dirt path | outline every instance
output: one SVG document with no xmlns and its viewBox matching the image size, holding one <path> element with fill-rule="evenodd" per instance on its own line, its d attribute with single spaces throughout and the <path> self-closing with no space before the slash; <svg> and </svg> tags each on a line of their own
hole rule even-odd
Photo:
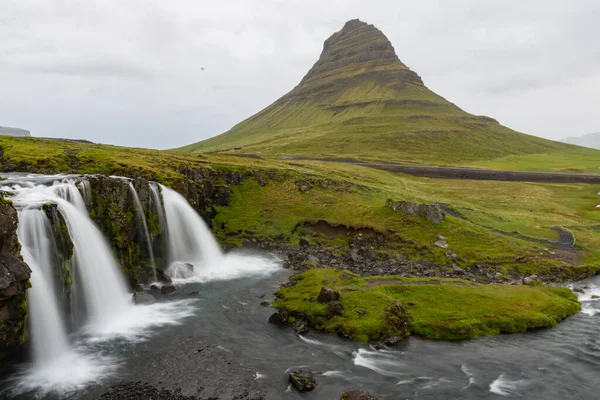
<svg viewBox="0 0 600 400">
<path fill-rule="evenodd" d="M 536 182 L 549 183 L 581 183 L 600 184 L 600 174 L 588 174 L 545 172 L 514 171 L 458 167 L 444 167 L 420 165 L 410 165 L 379 163 L 370 163 L 360 162 L 349 159 L 325 158 L 301 157 L 287 157 L 286 160 L 299 160 L 337 162 L 361 166 L 394 172 L 403 173 L 415 176 L 434 178 L 506 181 Z"/>
</svg>

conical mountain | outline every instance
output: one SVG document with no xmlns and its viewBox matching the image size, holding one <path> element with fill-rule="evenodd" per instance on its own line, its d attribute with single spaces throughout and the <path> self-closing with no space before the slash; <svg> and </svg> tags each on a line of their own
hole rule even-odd
<svg viewBox="0 0 600 400">
<path fill-rule="evenodd" d="M 491 118 L 471 115 L 429 90 L 418 75 L 401 62 L 388 38 L 374 26 L 358 20 L 351 20 L 325 41 L 321 56 L 299 84 L 291 91 L 260 112 L 238 124 L 224 134 L 178 149 L 185 151 L 219 151 L 223 148 L 242 147 L 244 153 L 254 153 L 266 157 L 302 156 L 321 157 L 340 157 L 381 161 L 456 165 L 520 154 L 546 153 L 568 149 L 567 145 L 512 131 Z"/>
</svg>

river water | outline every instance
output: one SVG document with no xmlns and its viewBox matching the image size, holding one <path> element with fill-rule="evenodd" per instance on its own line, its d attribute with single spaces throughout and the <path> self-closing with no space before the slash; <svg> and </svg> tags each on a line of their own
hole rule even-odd
<svg viewBox="0 0 600 400">
<path fill-rule="evenodd" d="M 272 294 L 289 275 L 270 255 L 236 254 L 231 263 L 264 265 L 264 270 L 240 277 L 203 283 L 195 282 L 180 285 L 175 295 L 164 300 L 166 306 L 171 303 L 173 314 L 182 313 L 177 324 L 166 324 L 130 338 L 101 343 L 95 347 L 87 343 L 88 352 L 100 354 L 113 361 L 105 369 L 98 383 L 58 395 L 48 394 L 48 398 L 95 398 L 119 380 L 144 381 L 169 388 L 181 388 L 185 395 L 225 392 L 232 381 L 250 381 L 270 399 L 337 399 L 343 391 L 355 389 L 367 390 L 385 399 L 466 399 L 499 398 L 556 399 L 597 399 L 600 395 L 600 340 L 597 333 L 599 322 L 590 293 L 597 291 L 596 280 L 586 282 L 590 289 L 582 297 L 586 302 L 585 312 L 567 319 L 557 327 L 523 334 L 512 334 L 458 342 L 431 341 L 411 338 L 396 347 L 378 351 L 368 346 L 347 341 L 332 335 L 310 333 L 302 337 L 292 331 L 269 324 L 266 320 L 273 310 L 259 304 L 265 299 L 272 299 Z M 289 389 L 286 371 L 299 368 L 314 372 L 318 385 L 316 391 L 301 395 Z M 223 360 L 243 365 L 242 369 L 219 370 L 218 352 L 223 352 Z M 31 391 L 16 398 L 31 398 Z M 203 350 L 213 358 L 202 359 Z"/>
</svg>

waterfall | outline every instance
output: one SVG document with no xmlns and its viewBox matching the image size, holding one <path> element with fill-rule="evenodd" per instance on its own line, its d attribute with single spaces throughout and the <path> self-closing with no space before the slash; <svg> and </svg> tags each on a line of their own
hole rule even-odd
<svg viewBox="0 0 600 400">
<path fill-rule="evenodd" d="M 92 330 L 100 330 L 116 315 L 122 313 L 132 306 L 126 283 L 106 241 L 99 230 L 90 219 L 82 196 L 72 180 L 64 180 L 60 182 L 56 181 L 52 186 L 41 185 L 24 188 L 17 185 L 13 187 L 15 195 L 11 198 L 17 208 L 24 211 L 28 208 L 38 208 L 47 203 L 53 203 L 58 205 L 58 210 L 64 217 L 74 249 L 74 262 L 77 293 L 84 301 L 84 308 L 87 314 L 85 319 L 90 323 Z M 40 242 L 32 243 L 32 248 L 40 248 Z"/>
<path fill-rule="evenodd" d="M 185 198 L 175 191 L 160 185 L 164 205 L 168 237 L 168 254 L 170 265 L 170 274 L 178 275 L 186 264 L 192 264 L 196 275 L 201 273 L 199 269 L 213 267 L 221 263 L 223 256 L 218 244 L 205 223 L 189 204 Z"/>
<path fill-rule="evenodd" d="M 148 256 L 149 257 L 153 273 L 153 281 L 156 282 L 157 281 L 157 277 L 155 261 L 152 247 L 152 243 L 147 224 L 144 212 L 139 197 L 135 188 L 131 182 L 129 182 L 129 186 L 134 199 L 137 216 L 137 218 L 141 225 L 142 229 L 142 233 L 144 237 L 145 245 L 147 246 Z"/>
<path fill-rule="evenodd" d="M 60 357 L 70 350 L 67 339 L 67 335 L 57 299 L 53 283 L 52 269 L 54 244 L 51 238 L 49 222 L 43 211 L 36 209 L 19 211 L 18 237 L 22 247 L 21 252 L 24 260 L 29 266 L 32 272 L 31 277 L 32 287 L 27 291 L 29 317 L 34 358 L 34 362 L 40 366 Z"/>
<path fill-rule="evenodd" d="M 85 205 L 89 206 L 90 205 L 91 197 L 91 190 L 89 181 L 85 180 L 83 180 L 78 183 L 77 187 L 78 187 L 82 195 Z"/>
</svg>

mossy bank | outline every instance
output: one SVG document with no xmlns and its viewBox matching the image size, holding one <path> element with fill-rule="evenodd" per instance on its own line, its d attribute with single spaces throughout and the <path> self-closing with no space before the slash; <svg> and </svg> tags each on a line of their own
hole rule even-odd
<svg viewBox="0 0 600 400">
<path fill-rule="evenodd" d="M 323 332 L 336 333 L 344 337 L 361 342 L 373 341 L 385 344 L 394 344 L 411 335 L 432 339 L 460 340 L 502 333 L 524 332 L 531 329 L 552 327 L 565 318 L 578 312 L 581 308 L 575 295 L 567 288 L 546 286 L 542 284 L 522 285 L 483 285 L 459 279 L 411 278 L 393 276 L 364 278 L 345 270 L 323 269 L 313 269 L 292 277 L 291 282 L 278 292 L 278 298 L 272 305 L 280 310 L 272 320 L 295 326 L 302 331 L 308 328 Z"/>
</svg>

